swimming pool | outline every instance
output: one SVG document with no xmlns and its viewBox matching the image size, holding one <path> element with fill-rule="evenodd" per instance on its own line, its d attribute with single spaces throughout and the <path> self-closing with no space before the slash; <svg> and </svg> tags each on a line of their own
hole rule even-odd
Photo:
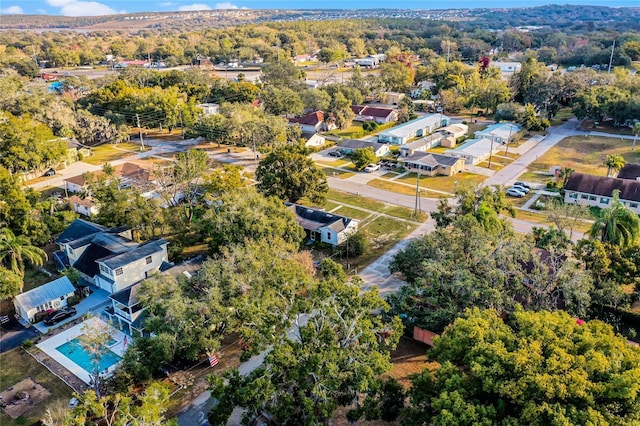
<svg viewBox="0 0 640 426">
<path fill-rule="evenodd" d="M 80 344 L 78 338 L 74 338 L 60 346 L 56 347 L 56 350 L 68 358 L 87 372 L 91 374 L 93 367 L 89 355 Z M 100 361 L 100 372 L 104 371 L 121 360 L 121 357 L 109 349 Z M 108 346 L 112 346 L 118 342 L 112 339 L 108 342 Z"/>
</svg>

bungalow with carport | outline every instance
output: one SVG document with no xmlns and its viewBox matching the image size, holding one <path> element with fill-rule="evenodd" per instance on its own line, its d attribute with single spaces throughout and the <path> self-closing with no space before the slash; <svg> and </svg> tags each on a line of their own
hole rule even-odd
<svg viewBox="0 0 640 426">
<path fill-rule="evenodd" d="M 290 203 L 285 203 L 288 209 L 294 213 L 297 221 L 307 234 L 308 239 L 312 241 L 317 241 L 331 245 L 335 247 L 344 242 L 347 238 L 358 230 L 359 221 L 354 219 L 326 212 L 326 211 Z"/>
<path fill-rule="evenodd" d="M 35 315 L 40 312 L 47 312 L 61 309 L 68 305 L 67 299 L 74 295 L 76 290 L 68 277 L 64 276 L 55 280 L 18 295 L 13 300 L 16 313 L 16 316 L 30 322 L 34 322 Z"/>
<path fill-rule="evenodd" d="M 413 138 L 426 136 L 432 133 L 438 128 L 449 125 L 449 117 L 439 114 L 428 114 L 382 132 L 378 134 L 378 142 L 400 145 L 406 144 L 409 140 Z"/>
<path fill-rule="evenodd" d="M 410 156 L 417 152 L 426 152 L 427 150 L 439 145 L 443 139 L 443 135 L 440 133 L 435 133 L 428 136 L 406 144 L 401 146 L 400 147 L 400 152 L 402 156 Z"/>
<path fill-rule="evenodd" d="M 399 161 L 405 169 L 411 172 L 419 173 L 420 175 L 433 176 L 439 175 L 452 176 L 465 170 L 465 163 L 464 159 L 451 156 L 422 152 L 417 152 L 409 157 L 400 157 Z"/>
<path fill-rule="evenodd" d="M 385 155 L 389 152 L 389 146 L 386 144 L 362 140 L 348 139 L 343 139 L 338 143 L 338 147 L 340 151 L 346 154 L 350 154 L 357 149 L 366 148 L 371 148 L 374 152 L 377 157 L 381 157 Z"/>
<path fill-rule="evenodd" d="M 391 108 L 377 107 L 366 105 L 352 105 L 351 108 L 355 115 L 354 120 L 365 122 L 373 121 L 379 124 L 385 124 L 397 120 L 398 116 L 398 110 Z"/>
<path fill-rule="evenodd" d="M 573 172 L 570 176 L 565 186 L 565 203 L 578 203 L 583 205 L 592 206 L 603 208 L 610 206 L 613 199 L 613 191 L 619 190 L 619 201 L 630 210 L 637 214 L 640 214 L 640 181 L 608 177 L 598 176 Z"/>
</svg>

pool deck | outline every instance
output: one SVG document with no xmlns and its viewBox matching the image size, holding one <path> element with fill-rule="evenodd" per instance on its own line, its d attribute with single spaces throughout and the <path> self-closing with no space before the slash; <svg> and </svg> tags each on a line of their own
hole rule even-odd
<svg viewBox="0 0 640 426">
<path fill-rule="evenodd" d="M 90 384 L 91 380 L 88 372 L 56 349 L 60 346 L 84 334 L 83 327 L 96 325 L 97 326 L 110 326 L 113 330 L 112 338 L 117 342 L 113 345 L 109 349 L 121 358 L 126 350 L 125 337 L 127 340 L 127 345 L 131 343 L 132 339 L 120 331 L 112 327 L 104 321 L 96 317 L 92 317 L 81 323 L 59 333 L 36 345 L 41 350 L 54 360 L 80 379 L 87 384 Z M 106 377 L 115 370 L 117 363 L 101 373 Z"/>
</svg>

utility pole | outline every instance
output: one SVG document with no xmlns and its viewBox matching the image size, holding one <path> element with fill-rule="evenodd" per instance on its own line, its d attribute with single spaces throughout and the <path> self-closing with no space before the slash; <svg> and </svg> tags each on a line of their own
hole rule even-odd
<svg viewBox="0 0 640 426">
<path fill-rule="evenodd" d="M 447 40 L 447 64 L 450 60 L 450 42 L 451 41 Z"/>
<path fill-rule="evenodd" d="M 491 138 L 490 155 L 489 159 L 488 168 L 491 169 L 492 158 L 493 152 L 494 136 L 492 133 Z"/>
<path fill-rule="evenodd" d="M 613 56 L 614 55 L 615 43 L 616 40 L 614 39 L 611 52 L 609 64 L 608 69 L 608 73 L 612 72 L 611 71 Z"/>
<path fill-rule="evenodd" d="M 508 150 L 511 139 L 512 132 L 513 128 L 513 123 L 510 123 L 509 135 L 506 144 L 506 149 L 505 156 L 509 157 L 508 156 Z"/>
<path fill-rule="evenodd" d="M 141 146 L 141 150 L 144 150 L 144 145 L 142 132 L 140 122 L 139 115 L 140 114 L 136 113 L 137 126 L 139 131 L 139 135 Z"/>
<path fill-rule="evenodd" d="M 179 109 L 179 115 L 180 119 L 181 131 L 182 138 L 184 141 L 185 137 L 184 127 L 183 120 L 183 114 L 181 109 Z"/>
</svg>

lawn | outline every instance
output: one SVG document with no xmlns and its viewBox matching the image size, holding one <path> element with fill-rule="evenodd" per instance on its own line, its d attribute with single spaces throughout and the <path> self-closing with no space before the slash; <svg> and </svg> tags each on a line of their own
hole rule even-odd
<svg viewBox="0 0 640 426">
<path fill-rule="evenodd" d="M 105 144 L 92 148 L 92 155 L 89 157 L 84 159 L 83 162 L 96 165 L 100 165 L 126 157 L 136 153 L 140 152 L 140 145 L 131 143 L 122 143 L 118 144 Z"/>
<path fill-rule="evenodd" d="M 393 192 L 408 195 L 415 196 L 416 190 L 415 186 L 412 186 L 383 179 L 374 179 L 366 183 L 368 184 L 366 185 Z M 438 198 L 444 194 L 439 193 L 428 190 L 424 188 L 421 188 L 420 191 L 422 197 L 434 198 Z"/>
<path fill-rule="evenodd" d="M 360 137 L 363 133 L 363 129 L 361 124 L 354 124 L 344 129 L 336 129 L 327 133 L 329 134 L 337 136 L 344 138 L 351 138 Z"/>
<path fill-rule="evenodd" d="M 558 112 L 554 118 L 550 121 L 552 127 L 553 126 L 557 126 L 561 125 L 568 120 L 574 116 L 573 112 L 572 112 L 571 108 L 563 108 L 558 111 Z"/>
<path fill-rule="evenodd" d="M 323 166 L 338 167 L 342 167 L 351 163 L 352 162 L 348 159 L 336 159 L 338 160 L 330 161 L 321 160 L 317 161 L 317 163 Z"/>
<path fill-rule="evenodd" d="M 357 219 L 361 221 L 371 216 L 371 213 L 355 208 L 348 206 L 341 205 L 338 209 L 332 211 L 332 213 L 339 215 Z"/>
<path fill-rule="evenodd" d="M 545 227 L 551 226 L 553 224 L 548 219 L 547 213 L 543 210 L 539 212 L 533 212 L 521 210 L 516 210 L 516 219 L 518 219 L 541 225 Z M 586 221 L 582 221 L 574 227 L 574 232 L 587 233 L 590 229 L 592 224 Z"/>
<path fill-rule="evenodd" d="M 336 177 L 342 179 L 346 179 L 350 177 L 355 175 L 355 172 L 345 171 L 345 170 L 328 167 L 322 167 L 323 172 L 324 171 L 327 176 Z"/>
<path fill-rule="evenodd" d="M 448 193 L 454 193 L 457 185 L 460 185 L 466 183 L 474 187 L 482 183 L 486 178 L 486 176 L 463 172 L 452 176 L 433 176 L 435 177 L 423 176 L 420 177 L 420 187 L 424 189 L 431 189 L 436 191 L 440 191 Z M 416 173 L 411 173 L 397 179 L 396 180 L 415 185 L 416 183 Z"/>
<path fill-rule="evenodd" d="M 505 167 L 506 164 L 499 162 L 493 159 L 491 165 L 490 169 L 496 171 L 500 170 Z M 476 166 L 489 169 L 489 165 L 488 161 L 484 161 L 479 163 Z"/>
<path fill-rule="evenodd" d="M 628 163 L 636 163 L 640 161 L 640 150 L 631 151 L 632 140 L 623 140 L 615 138 L 574 136 L 565 138 L 539 158 L 528 167 L 529 172 L 548 172 L 552 166 L 569 167 L 578 172 L 604 176 L 606 175 L 607 168 L 603 165 L 606 155 L 617 154 L 622 155 Z M 522 179 L 527 179 L 523 175 Z"/>
<path fill-rule="evenodd" d="M 392 216 L 409 220 L 416 220 L 422 222 L 427 219 L 426 213 L 416 219 L 413 215 L 413 210 L 408 208 L 386 204 L 372 199 L 340 191 L 330 190 L 328 194 L 328 199 L 338 204 L 347 204 L 365 209 L 387 214 Z"/>
<path fill-rule="evenodd" d="M 27 411 L 24 415 L 13 420 L 3 412 L 0 412 L 0 424 L 4 426 L 15 425 L 29 425 L 36 424 L 42 417 L 46 411 L 46 407 L 55 402 L 61 401 L 66 406 L 73 393 L 72 389 L 50 372 L 25 351 L 21 348 L 17 348 L 0 355 L 0 390 L 5 390 L 29 376 L 48 390 L 52 394 L 46 400 Z"/>
</svg>

